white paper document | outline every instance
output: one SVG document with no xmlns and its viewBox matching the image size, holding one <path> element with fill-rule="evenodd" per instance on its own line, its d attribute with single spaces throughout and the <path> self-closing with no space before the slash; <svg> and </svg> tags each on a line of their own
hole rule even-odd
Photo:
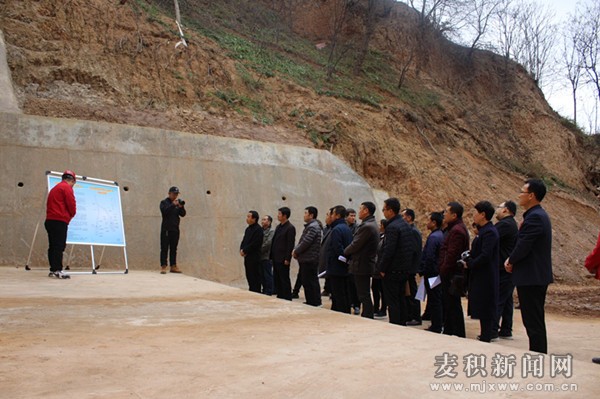
<svg viewBox="0 0 600 399">
<path fill-rule="evenodd" d="M 434 288 L 441 283 L 441 279 L 439 275 L 437 276 L 436 276 L 428 278 L 428 280 L 430 288 Z"/>
<path fill-rule="evenodd" d="M 416 299 L 420 301 L 424 301 L 426 296 L 425 286 L 424 281 L 425 281 L 424 278 L 422 278 L 418 287 L 417 294 L 416 292 L 415 299 Z"/>
</svg>

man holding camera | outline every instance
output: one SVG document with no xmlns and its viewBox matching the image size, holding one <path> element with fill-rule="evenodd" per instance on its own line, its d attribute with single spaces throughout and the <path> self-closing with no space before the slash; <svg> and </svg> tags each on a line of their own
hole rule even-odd
<svg viewBox="0 0 600 399">
<path fill-rule="evenodd" d="M 161 201 L 160 208 L 162 216 L 161 233 L 161 249 L 160 253 L 161 269 L 161 274 L 166 274 L 167 270 L 167 253 L 169 257 L 170 273 L 181 273 L 181 271 L 177 266 L 176 260 L 177 250 L 180 234 L 179 226 L 180 222 L 180 217 L 187 215 L 184 206 L 186 202 L 177 198 L 180 192 L 178 187 L 174 186 L 169 189 L 168 197 Z"/>
</svg>

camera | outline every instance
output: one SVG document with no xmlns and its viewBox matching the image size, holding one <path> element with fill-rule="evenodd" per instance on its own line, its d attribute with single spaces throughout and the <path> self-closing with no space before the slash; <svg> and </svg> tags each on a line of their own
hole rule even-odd
<svg viewBox="0 0 600 399">
<path fill-rule="evenodd" d="M 461 260 L 465 262 L 469 261 L 471 259 L 470 252 L 471 251 L 467 250 L 461 253 Z"/>
<path fill-rule="evenodd" d="M 182 206 L 186 205 L 185 204 L 185 201 L 181 199 L 178 199 L 178 203 Z"/>
</svg>

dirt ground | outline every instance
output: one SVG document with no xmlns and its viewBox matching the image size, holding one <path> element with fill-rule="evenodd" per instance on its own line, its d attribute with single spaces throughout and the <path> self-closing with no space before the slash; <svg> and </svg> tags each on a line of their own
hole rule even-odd
<svg viewBox="0 0 600 399">
<path fill-rule="evenodd" d="M 187 276 L 134 271 L 127 274 L 75 275 L 69 280 L 48 279 L 44 270 L 26 271 L 22 268 L 2 267 L 0 298 L 0 396 L 10 398 L 117 398 L 281 397 L 323 398 L 408 397 L 440 397 L 431 383 L 450 382 L 459 384 L 508 382 L 519 384 L 517 391 L 488 393 L 492 396 L 525 398 L 547 396 L 547 392 L 525 388 L 529 384 L 553 384 L 553 397 L 594 397 L 600 393 L 597 383 L 600 367 L 591 363 L 589 358 L 600 354 L 596 344 L 600 319 L 593 317 L 569 317 L 548 311 L 549 354 L 572 355 L 572 376 L 550 377 L 547 369 L 543 377 L 522 376 L 521 361 L 526 355 L 527 341 L 518 310 L 515 314 L 514 340 L 484 344 L 474 339 L 478 332 L 478 321 L 467 320 L 467 340 L 420 331 L 427 326 L 403 327 L 390 325 L 386 320 L 370 320 L 302 305 L 302 299 L 288 302 Z M 517 362 L 514 378 L 466 377 L 462 359 L 471 354 L 487 356 L 489 372 L 493 355 L 515 355 Z M 445 353 L 458 356 L 457 377 L 436 379 L 436 360 Z M 481 396 L 479 392 L 453 388 L 452 392 L 444 395 Z"/>
</svg>

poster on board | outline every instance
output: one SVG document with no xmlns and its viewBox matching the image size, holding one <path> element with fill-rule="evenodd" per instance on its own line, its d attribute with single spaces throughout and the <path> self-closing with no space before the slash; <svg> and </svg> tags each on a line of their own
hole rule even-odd
<svg viewBox="0 0 600 399">
<path fill-rule="evenodd" d="M 77 214 L 71 221 L 68 229 L 67 244 L 111 246 L 125 247 L 125 239 L 123 217 L 121 205 L 120 191 L 118 185 L 101 183 L 90 180 L 78 180 L 73 188 L 76 200 Z M 48 175 L 48 192 L 61 181 L 61 176 Z"/>
</svg>

